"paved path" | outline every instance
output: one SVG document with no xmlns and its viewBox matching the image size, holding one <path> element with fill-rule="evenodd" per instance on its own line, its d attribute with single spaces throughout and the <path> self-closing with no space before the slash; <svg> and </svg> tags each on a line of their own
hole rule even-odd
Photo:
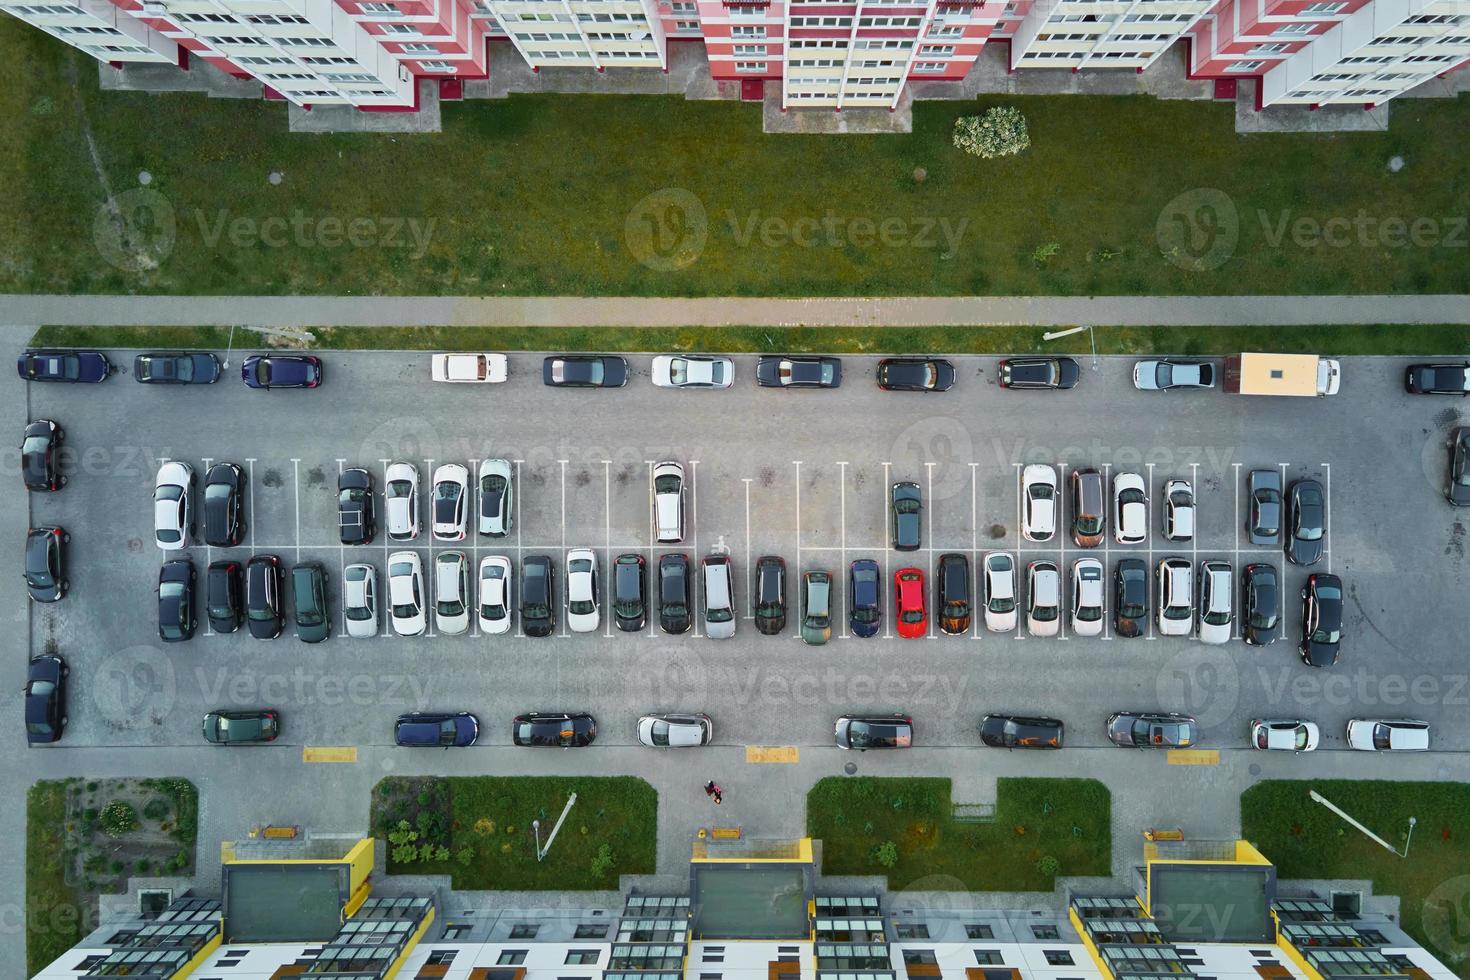
<svg viewBox="0 0 1470 980">
<path fill-rule="evenodd" d="M 1138 326 L 1470 323 L 1470 295 L 1208 296 L 773 298 L 749 297 L 441 297 L 0 295 L 0 323 L 62 325 L 437 326 L 797 326 L 907 326 L 1104 324 Z"/>
</svg>

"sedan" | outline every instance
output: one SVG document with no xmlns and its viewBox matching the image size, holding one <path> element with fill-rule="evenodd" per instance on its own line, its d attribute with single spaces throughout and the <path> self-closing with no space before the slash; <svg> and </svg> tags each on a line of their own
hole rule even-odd
<svg viewBox="0 0 1470 980">
<path fill-rule="evenodd" d="M 203 721 L 203 737 L 206 742 L 221 745 L 270 743 L 279 736 L 279 718 L 277 712 L 268 709 L 257 711 L 218 711 L 205 714 Z"/>
<path fill-rule="evenodd" d="M 290 574 L 294 611 L 294 619 L 297 638 L 303 642 L 312 644 L 326 641 L 331 635 L 332 617 L 328 602 L 325 570 L 321 563 L 313 561 L 302 561 L 294 565 Z"/>
<path fill-rule="evenodd" d="M 1322 667 L 1334 665 L 1338 659 L 1341 637 L 1343 597 L 1341 580 L 1337 575 L 1318 573 L 1309 576 L 1301 591 L 1302 609 L 1302 635 L 1299 652 L 1305 665 Z"/>
<path fill-rule="evenodd" d="M 952 387 L 955 380 L 955 369 L 950 361 L 942 359 L 904 358 L 887 358 L 880 360 L 877 370 L 878 388 L 887 391 L 942 392 Z"/>
<path fill-rule="evenodd" d="M 372 542 L 376 533 L 374 482 L 370 472 L 362 468 L 348 468 L 339 473 L 338 508 L 339 542 L 344 545 L 366 545 Z"/>
<path fill-rule="evenodd" d="M 478 530 L 481 535 L 495 537 L 505 536 L 513 527 L 514 484 L 513 469 L 511 461 L 501 458 L 485 459 L 479 464 L 477 477 L 479 493 Z"/>
<path fill-rule="evenodd" d="M 1148 615 L 1148 570 L 1144 560 L 1136 558 L 1125 558 L 1119 560 L 1115 566 L 1114 581 L 1114 633 L 1123 638 L 1135 638 L 1143 634 Z"/>
<path fill-rule="evenodd" d="M 390 619 L 395 633 L 400 636 L 416 636 L 424 633 L 427 623 L 421 558 L 416 552 L 403 551 L 390 554 L 387 560 L 387 567 Z"/>
<path fill-rule="evenodd" d="M 508 362 L 506 354 L 493 353 L 451 352 L 431 355 L 431 380 L 436 382 L 453 383 L 501 383 L 506 381 L 508 374 Z"/>
<path fill-rule="evenodd" d="M 1246 529 L 1252 544 L 1276 546 L 1280 541 L 1283 505 L 1281 473 L 1273 469 L 1253 469 L 1248 476 L 1249 519 Z"/>
<path fill-rule="evenodd" d="M 559 355 L 545 358 L 543 362 L 543 382 L 546 386 L 588 388 L 616 388 L 626 385 L 628 370 L 626 360 L 620 356 L 584 355 Z"/>
<path fill-rule="evenodd" d="M 1058 634 L 1060 625 L 1061 579 L 1056 563 L 1049 560 L 1040 560 L 1029 563 L 1027 571 L 1028 598 L 1027 619 L 1028 632 L 1034 636 L 1054 636 Z"/>
<path fill-rule="evenodd" d="M 808 645 L 823 645 L 829 641 L 831 633 L 831 575 L 824 571 L 814 570 L 803 573 L 802 583 L 800 636 Z"/>
<path fill-rule="evenodd" d="M 1189 559 L 1178 557 L 1167 557 L 1159 561 L 1157 571 L 1158 581 L 1156 591 L 1158 629 L 1162 636 L 1188 636 L 1193 630 L 1193 571 Z"/>
<path fill-rule="evenodd" d="M 70 534 L 58 526 L 43 526 L 28 529 L 24 554 L 24 578 L 31 599 L 38 602 L 55 602 L 63 598 L 69 589 L 69 582 L 65 574 L 65 546 L 70 540 Z"/>
<path fill-rule="evenodd" d="M 251 636 L 258 639 L 273 639 L 280 635 L 284 627 L 284 611 L 282 594 L 284 587 L 284 572 L 278 556 L 269 554 L 257 554 L 250 558 L 246 567 L 246 616 Z"/>
<path fill-rule="evenodd" d="M 434 577 L 435 623 L 441 634 L 456 635 L 465 633 L 469 626 L 469 606 L 472 601 L 469 591 L 467 557 L 462 551 L 448 551 L 437 554 L 434 559 Z"/>
<path fill-rule="evenodd" d="M 1193 539 L 1196 513 L 1194 493 L 1190 482 L 1180 479 L 1171 479 L 1165 484 L 1163 493 L 1164 515 L 1163 532 L 1165 538 L 1171 541 L 1189 541 Z"/>
<path fill-rule="evenodd" d="M 985 608 L 985 620 L 987 629 L 993 632 L 1009 632 L 1015 630 L 1017 623 L 1017 578 L 1015 562 L 1011 555 L 1003 552 L 994 552 L 986 556 L 983 566 L 983 585 Z"/>
<path fill-rule="evenodd" d="M 1463 395 L 1470 394 L 1470 361 L 1459 364 L 1448 363 L 1414 364 L 1407 368 L 1405 376 L 1405 391 L 1411 394 L 1428 394 Z"/>
<path fill-rule="evenodd" d="M 396 745 L 406 747 L 470 747 L 477 742 L 480 726 L 478 718 L 470 712 L 447 713 L 443 712 L 416 712 L 399 716 L 395 723 L 394 736 Z"/>
<path fill-rule="evenodd" d="M 684 634 L 691 626 L 689 566 L 687 555 L 680 553 L 661 554 L 658 565 L 659 618 L 661 630 L 672 635 Z"/>
<path fill-rule="evenodd" d="M 1064 727 L 1063 722 L 1057 719 L 999 714 L 988 714 L 981 720 L 980 735 L 983 744 L 989 747 L 1033 749 L 1059 749 L 1063 746 Z"/>
<path fill-rule="evenodd" d="M 613 565 L 613 592 L 612 609 L 615 622 L 619 630 L 626 632 L 639 632 L 647 623 L 646 561 L 642 555 L 635 553 L 627 553 L 618 556 Z"/>
<path fill-rule="evenodd" d="M 387 467 L 384 475 L 385 485 L 384 496 L 388 538 L 395 541 L 413 540 L 419 533 L 420 527 L 417 509 L 419 486 L 419 477 L 417 469 L 412 463 L 396 462 Z"/>
<path fill-rule="evenodd" d="M 319 358 L 309 355 L 249 355 L 242 363 L 242 378 L 246 386 L 254 389 L 291 388 L 314 388 L 320 385 L 323 379 L 322 363 Z"/>
<path fill-rule="evenodd" d="M 1198 725 L 1193 717 L 1176 713 L 1160 713 L 1122 711 L 1111 714 L 1107 721 L 1107 733 L 1110 740 L 1119 747 L 1150 748 L 1187 748 L 1198 742 Z"/>
<path fill-rule="evenodd" d="M 1288 489 L 1286 514 L 1289 533 L 1285 547 L 1286 556 L 1294 564 L 1308 566 L 1315 564 L 1322 558 L 1325 546 L 1326 499 L 1322 484 L 1312 478 L 1293 482 Z"/>
<path fill-rule="evenodd" d="M 1138 390 L 1207 389 L 1215 387 L 1215 369 L 1213 364 L 1203 361 L 1165 359 L 1161 360 L 1146 360 L 1136 363 L 1133 370 L 1133 383 Z"/>
<path fill-rule="evenodd" d="M 436 468 L 433 475 L 432 500 L 432 531 L 435 539 L 445 541 L 462 541 L 467 535 L 467 515 L 469 504 L 469 474 L 467 468 L 459 464 L 445 464 Z"/>
<path fill-rule="evenodd" d="M 192 562 L 186 558 L 165 562 L 160 568 L 158 590 L 158 635 L 163 642 L 178 642 L 190 640 L 195 633 L 194 589 L 196 573 Z"/>
<path fill-rule="evenodd" d="M 1085 558 L 1074 561 L 1072 568 L 1072 598 L 1071 623 L 1074 633 L 1079 636 L 1096 636 L 1101 634 L 1105 615 L 1104 608 L 1105 594 L 1103 565 L 1100 560 L 1093 558 Z"/>
<path fill-rule="evenodd" d="M 39 419 L 28 423 L 23 432 L 23 442 L 20 450 L 23 481 L 27 491 L 54 492 L 66 484 L 67 478 L 60 473 L 59 451 L 64 440 L 64 430 L 54 421 L 47 419 Z"/>
<path fill-rule="evenodd" d="M 597 729 L 595 718 L 589 713 L 563 713 L 533 712 L 513 718 L 511 727 L 514 744 L 519 746 L 571 748 L 589 746 L 596 739 Z"/>
<path fill-rule="evenodd" d="M 240 544 L 246 530 L 243 512 L 246 478 L 245 469 L 231 462 L 220 462 L 212 465 L 206 472 L 203 501 L 206 544 L 215 547 L 234 547 Z"/>
<path fill-rule="evenodd" d="M 998 382 L 1001 388 L 1032 389 L 1069 389 L 1075 387 L 1080 377 L 1080 370 L 1076 361 L 1069 357 L 1029 357 L 1000 360 L 998 371 Z"/>
<path fill-rule="evenodd" d="M 654 386 L 669 388 L 728 388 L 733 384 L 734 363 L 729 357 L 710 357 L 679 355 L 660 355 L 653 358 L 651 376 Z"/>
<path fill-rule="evenodd" d="M 783 557 L 766 555 L 756 562 L 754 591 L 756 628 L 762 635 L 779 635 L 784 629 L 786 621 L 786 565 Z"/>
<path fill-rule="evenodd" d="M 1145 541 L 1148 533 L 1148 502 L 1147 491 L 1143 477 L 1136 473 L 1118 473 L 1113 480 L 1113 520 L 1115 540 L 1120 544 L 1137 544 Z"/>
<path fill-rule="evenodd" d="M 567 625 L 570 631 L 581 633 L 595 632 L 600 624 L 600 587 L 596 555 L 591 549 L 576 549 L 568 552 L 566 557 Z"/>
<path fill-rule="evenodd" d="M 1305 752 L 1317 750 L 1320 740 L 1319 728 L 1315 723 L 1301 720 L 1253 720 L 1250 724 L 1250 746 L 1256 750 Z"/>
<path fill-rule="evenodd" d="M 857 559 L 850 564 L 849 575 L 849 626 L 853 634 L 861 638 L 871 638 L 877 634 L 881 626 L 882 613 L 881 586 L 881 573 L 878 563 L 871 559 Z"/>
<path fill-rule="evenodd" d="M 835 726 L 835 736 L 837 747 L 847 750 L 865 751 L 871 749 L 901 749 L 911 747 L 913 735 L 912 717 L 898 713 L 890 715 L 874 716 L 843 716 L 837 719 Z"/>
<path fill-rule="evenodd" d="M 920 549 L 922 538 L 922 494 L 918 483 L 904 481 L 892 484 L 890 500 L 892 529 L 892 548 L 901 551 L 914 551 Z"/>
<path fill-rule="evenodd" d="M 1430 739 L 1430 727 L 1427 722 L 1407 719 L 1353 719 L 1346 724 L 1346 738 L 1351 749 L 1363 751 L 1428 751 Z"/>
<path fill-rule="evenodd" d="M 1279 613 L 1280 594 L 1277 569 L 1272 565 L 1261 563 L 1246 564 L 1242 574 L 1242 633 L 1244 641 L 1249 645 L 1264 646 L 1273 642 L 1280 636 Z"/>
<path fill-rule="evenodd" d="M 909 567 L 897 570 L 894 574 L 894 603 L 898 637 L 909 639 L 924 637 L 927 630 L 927 613 L 925 605 L 925 594 L 924 575 L 921 569 Z"/>
<path fill-rule="evenodd" d="M 764 356 L 758 359 L 756 375 L 758 385 L 762 387 L 795 388 L 840 388 L 842 376 L 841 360 L 834 357 L 798 357 Z"/>
<path fill-rule="evenodd" d="M 969 630 L 972 616 L 972 604 L 969 559 L 964 553 L 945 553 L 938 558 L 935 595 L 939 613 L 939 624 L 942 631 L 950 635 L 963 635 Z"/>
<path fill-rule="evenodd" d="M 479 623 L 481 631 L 488 635 L 507 634 L 512 624 L 513 590 L 513 574 L 510 559 L 503 556 L 488 556 L 480 560 L 478 577 L 479 585 Z"/>
<path fill-rule="evenodd" d="M 31 381 L 73 383 L 101 383 L 115 370 L 104 354 L 94 351 L 27 351 L 17 357 L 18 374 L 22 380 Z"/>
<path fill-rule="evenodd" d="M 1445 492 L 1446 498 L 1452 506 L 1470 506 L 1470 427 L 1460 426 L 1453 429 L 1449 444 L 1450 452 L 1448 478 Z"/>
<path fill-rule="evenodd" d="M 26 686 L 24 690 L 24 711 L 27 739 L 30 744 L 52 743 L 61 740 L 68 720 L 66 713 L 66 691 L 69 668 L 59 655 L 45 654 L 29 660 Z"/>
<path fill-rule="evenodd" d="M 136 355 L 133 364 L 133 377 L 137 382 L 147 384 L 212 384 L 219 380 L 221 373 L 220 363 L 213 353 L 203 352 L 153 352 Z"/>
<path fill-rule="evenodd" d="M 637 724 L 637 738 L 640 744 L 650 747 L 696 747 L 708 744 L 712 741 L 713 733 L 712 721 L 706 713 L 689 714 L 662 714 L 646 715 L 640 718 Z"/>
<path fill-rule="evenodd" d="M 157 472 L 154 496 L 154 520 L 156 545 L 166 551 L 183 549 L 190 544 L 194 529 L 191 495 L 194 479 L 192 468 L 188 464 L 172 461 L 163 464 Z"/>
<path fill-rule="evenodd" d="M 1231 565 L 1221 560 L 1200 561 L 1199 570 L 1196 636 L 1200 642 L 1215 645 L 1227 643 L 1231 637 L 1233 618 L 1233 590 Z"/>
<path fill-rule="evenodd" d="M 1022 533 L 1026 540 L 1037 542 L 1050 541 L 1056 531 L 1058 482 L 1056 473 L 1052 466 L 1041 464 L 1029 464 L 1022 471 L 1022 494 L 1023 500 Z"/>
<path fill-rule="evenodd" d="M 377 581 L 376 567 L 369 564 L 359 563 L 346 566 L 343 571 L 343 601 L 345 628 L 348 637 L 365 638 L 378 636 L 379 622 L 376 597 Z"/>
<path fill-rule="evenodd" d="M 242 568 L 239 562 L 230 560 L 214 561 L 209 565 L 206 574 L 206 612 L 211 628 L 218 633 L 227 634 L 235 632 L 240 626 L 244 613 L 242 593 Z"/>
<path fill-rule="evenodd" d="M 555 575 L 552 559 L 546 555 L 529 555 L 522 560 L 520 611 L 523 631 L 527 636 L 541 638 L 550 636 L 555 628 L 556 614 Z"/>
</svg>

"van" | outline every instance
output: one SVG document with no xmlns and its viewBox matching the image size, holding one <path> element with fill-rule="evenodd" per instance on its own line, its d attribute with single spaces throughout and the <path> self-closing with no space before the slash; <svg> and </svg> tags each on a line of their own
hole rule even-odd
<svg viewBox="0 0 1470 980">
<path fill-rule="evenodd" d="M 703 559 L 702 572 L 703 610 L 706 634 L 710 639 L 727 639 L 733 637 L 736 631 L 736 619 L 733 606 L 733 580 L 731 559 L 728 555 L 716 554 Z"/>
<path fill-rule="evenodd" d="M 682 542 L 684 535 L 684 472 L 680 463 L 665 461 L 656 464 L 653 470 L 655 527 L 657 543 L 670 544 Z"/>
<path fill-rule="evenodd" d="M 295 565 L 291 573 L 292 596 L 295 608 L 295 620 L 298 638 L 305 642 L 314 643 L 324 641 L 330 634 L 329 618 L 325 590 L 325 577 L 322 565 L 316 562 L 303 562 Z"/>
</svg>

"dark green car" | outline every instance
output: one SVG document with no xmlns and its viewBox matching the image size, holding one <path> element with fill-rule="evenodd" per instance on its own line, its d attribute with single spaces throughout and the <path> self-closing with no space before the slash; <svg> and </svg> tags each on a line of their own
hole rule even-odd
<svg viewBox="0 0 1470 980">
<path fill-rule="evenodd" d="M 223 745 L 234 744 L 266 743 L 274 741 L 279 733 L 279 717 L 273 709 L 260 711 L 210 712 L 203 719 L 203 735 L 206 742 Z"/>
<path fill-rule="evenodd" d="M 294 566 L 291 573 L 291 588 L 294 605 L 297 637 L 304 642 L 317 643 L 326 640 L 330 635 L 330 618 L 326 596 L 325 574 L 322 565 L 316 562 L 302 562 Z"/>
</svg>

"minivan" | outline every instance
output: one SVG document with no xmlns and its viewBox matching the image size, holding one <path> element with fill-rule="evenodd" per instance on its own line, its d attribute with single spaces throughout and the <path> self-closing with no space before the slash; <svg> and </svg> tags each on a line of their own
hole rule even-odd
<svg viewBox="0 0 1470 980">
<path fill-rule="evenodd" d="M 680 543 L 684 536 L 684 470 L 680 463 L 670 461 L 655 464 L 653 471 L 655 521 L 657 542 L 663 544 Z"/>
<path fill-rule="evenodd" d="M 324 570 L 319 562 L 300 562 L 292 568 L 291 577 L 296 629 L 298 638 L 307 643 L 316 643 L 326 640 L 330 635 L 330 618 L 327 605 Z"/>
<path fill-rule="evenodd" d="M 545 637 L 551 635 L 555 627 L 555 578 L 552 559 L 544 555 L 530 555 L 523 560 L 521 591 L 521 609 L 522 627 L 525 634 L 532 637 Z"/>
<path fill-rule="evenodd" d="M 755 572 L 755 620 L 758 631 L 764 635 L 779 635 L 784 628 L 786 619 L 786 565 L 782 557 L 766 555 L 757 560 Z"/>
<path fill-rule="evenodd" d="M 733 637 L 736 631 L 736 620 L 733 604 L 732 564 L 729 555 L 716 554 L 705 557 L 702 561 L 703 612 L 706 635 L 712 639 L 727 639 Z"/>
<path fill-rule="evenodd" d="M 1084 548 L 1093 548 L 1101 544 L 1105 528 L 1105 489 L 1102 475 L 1095 469 L 1074 470 L 1071 476 L 1072 534 L 1075 545 Z"/>
</svg>

